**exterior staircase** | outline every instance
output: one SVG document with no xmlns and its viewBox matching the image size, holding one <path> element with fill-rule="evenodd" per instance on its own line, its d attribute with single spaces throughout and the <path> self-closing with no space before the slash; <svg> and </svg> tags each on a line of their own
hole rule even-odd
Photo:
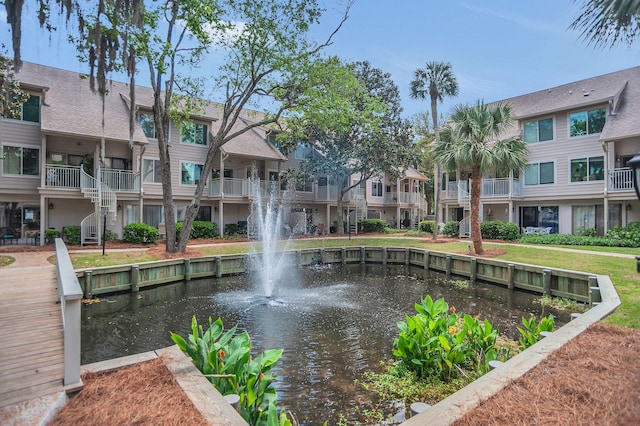
<svg viewBox="0 0 640 426">
<path fill-rule="evenodd" d="M 115 223 L 117 215 L 117 198 L 115 193 L 108 185 L 88 174 L 81 168 L 80 175 L 81 192 L 94 203 L 95 211 L 86 217 L 81 222 L 81 245 L 94 244 L 100 245 L 102 241 L 103 225 L 106 221 L 107 228 Z M 102 175 L 100 167 L 97 171 L 98 176 Z"/>
</svg>

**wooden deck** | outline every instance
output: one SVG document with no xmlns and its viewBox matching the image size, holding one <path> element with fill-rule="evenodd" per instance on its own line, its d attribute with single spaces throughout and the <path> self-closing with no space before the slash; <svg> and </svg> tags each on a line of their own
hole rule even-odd
<svg viewBox="0 0 640 426">
<path fill-rule="evenodd" d="M 23 266 L 18 261 L 15 265 L 0 269 L 0 407 L 63 391 L 64 362 L 63 357 L 63 332 L 61 306 L 57 301 L 55 266 Z"/>
</svg>

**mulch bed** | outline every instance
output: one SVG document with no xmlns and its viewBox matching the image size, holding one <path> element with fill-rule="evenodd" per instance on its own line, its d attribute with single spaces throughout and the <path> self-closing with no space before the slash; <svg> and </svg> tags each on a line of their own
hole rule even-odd
<svg viewBox="0 0 640 426">
<path fill-rule="evenodd" d="M 522 377 L 512 382 L 502 391 L 487 400 L 453 424 L 457 426 L 470 425 L 640 425 L 640 362 L 638 356 L 640 352 L 640 330 L 595 324 L 554 353 Z"/>
<path fill-rule="evenodd" d="M 81 391 L 72 396 L 50 425 L 59 426 L 94 425 L 203 425 L 208 423 L 184 393 L 160 358 L 123 368 L 114 372 L 106 373 L 90 373 L 82 376 L 84 387 Z"/>
</svg>

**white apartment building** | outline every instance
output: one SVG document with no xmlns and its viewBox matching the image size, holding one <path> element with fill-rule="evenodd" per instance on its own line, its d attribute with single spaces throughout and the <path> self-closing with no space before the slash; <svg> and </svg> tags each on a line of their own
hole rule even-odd
<svg viewBox="0 0 640 426">
<path fill-rule="evenodd" d="M 624 226 L 630 222 L 640 220 L 640 204 L 636 197 L 631 171 L 626 162 L 640 152 L 640 67 L 636 67 L 559 86 L 504 100 L 511 104 L 516 122 L 510 135 L 520 135 L 529 145 L 528 165 L 525 170 L 505 176 L 490 174 L 483 178 L 481 199 L 483 220 L 506 220 L 520 224 L 521 229 L 531 228 L 546 229 L 554 233 L 574 233 L 580 228 L 595 228 L 600 235 L 615 226 Z M 461 234 L 468 234 L 470 173 L 459 169 L 456 173 L 446 173 L 442 176 L 440 192 L 441 207 L 445 220 L 461 220 Z"/>
</svg>

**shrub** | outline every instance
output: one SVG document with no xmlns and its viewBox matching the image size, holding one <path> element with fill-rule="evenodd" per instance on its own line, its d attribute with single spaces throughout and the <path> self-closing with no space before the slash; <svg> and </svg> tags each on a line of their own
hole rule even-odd
<svg viewBox="0 0 640 426">
<path fill-rule="evenodd" d="M 81 227 L 78 225 L 70 225 L 63 227 L 63 233 L 65 241 L 69 244 L 75 245 L 79 245 L 81 242 Z"/>
<path fill-rule="evenodd" d="M 387 226 L 387 224 L 384 220 L 380 219 L 366 219 L 361 221 L 360 222 L 361 228 L 363 232 L 383 232 Z"/>
<path fill-rule="evenodd" d="M 450 221 L 446 223 L 442 229 L 442 234 L 451 237 L 458 237 L 459 235 L 459 222 L 457 221 Z"/>
<path fill-rule="evenodd" d="M 113 231 L 107 230 L 105 233 L 105 240 L 108 241 L 113 241 L 118 239 L 118 235 L 117 233 Z"/>
<path fill-rule="evenodd" d="M 49 228 L 45 230 L 45 241 L 48 243 L 53 243 L 55 240 L 55 238 L 59 238 L 61 234 L 61 231 L 54 228 Z"/>
<path fill-rule="evenodd" d="M 597 232 L 595 228 L 590 228 L 580 227 L 576 230 L 575 235 L 582 236 L 595 237 L 597 236 Z"/>
<path fill-rule="evenodd" d="M 224 234 L 227 235 L 238 235 L 239 233 L 239 228 L 238 224 L 234 223 L 229 223 L 225 225 L 224 230 Z"/>
<path fill-rule="evenodd" d="M 621 228 L 617 227 L 609 231 L 605 237 L 594 237 L 566 234 L 541 234 L 521 235 L 520 242 L 526 244 L 541 244 L 564 245 L 599 246 L 608 247 L 640 247 L 640 232 L 630 231 L 625 228 Z"/>
<path fill-rule="evenodd" d="M 520 235 L 519 227 L 516 223 L 501 221 L 489 221 L 481 223 L 481 232 L 482 238 L 503 240 L 508 241 L 513 241 L 518 239 Z"/>
<path fill-rule="evenodd" d="M 217 228 L 217 224 L 212 222 L 206 221 L 194 221 L 190 230 L 189 239 L 206 238 L 214 238 L 218 235 Z M 178 238 L 181 230 L 183 226 L 183 222 L 176 222 L 176 234 Z"/>
<path fill-rule="evenodd" d="M 132 223 L 127 225 L 123 229 L 123 233 L 122 237 L 124 241 L 131 243 L 156 243 L 159 237 L 159 231 L 155 227 L 142 223 Z"/>
<path fill-rule="evenodd" d="M 429 220 L 424 220 L 419 222 L 419 229 L 421 232 L 432 233 L 434 232 L 435 226 L 435 221 Z"/>
</svg>

